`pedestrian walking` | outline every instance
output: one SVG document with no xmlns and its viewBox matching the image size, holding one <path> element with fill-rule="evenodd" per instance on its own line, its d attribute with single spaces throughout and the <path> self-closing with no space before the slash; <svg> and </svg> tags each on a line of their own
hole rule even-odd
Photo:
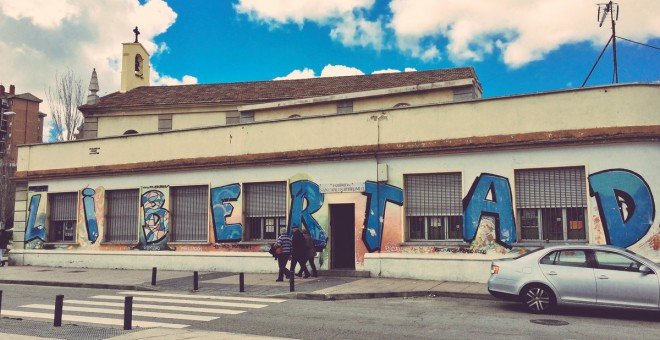
<svg viewBox="0 0 660 340">
<path fill-rule="evenodd" d="M 304 261 L 307 257 L 305 238 L 299 227 L 294 225 L 292 228 L 293 231 L 292 240 L 293 247 L 292 252 L 292 259 L 290 268 L 290 272 L 292 275 L 295 274 L 295 268 L 298 263 L 302 264 L 301 265 L 301 269 L 305 272 L 305 278 L 310 276 L 309 272 L 305 265 L 303 265 Z"/>
<path fill-rule="evenodd" d="M 0 266 L 4 266 L 6 262 L 4 259 L 4 255 L 8 247 L 9 242 L 12 237 L 12 231 L 13 230 L 10 229 L 6 230 L 0 230 Z"/>
<path fill-rule="evenodd" d="M 307 229 L 302 232 L 305 239 L 305 244 L 306 256 L 301 264 L 301 268 L 297 274 L 300 278 L 305 270 L 308 273 L 310 272 L 307 270 L 307 263 L 308 261 L 312 269 L 311 276 L 314 277 L 318 277 L 318 273 L 315 264 L 314 260 L 316 255 L 316 249 L 314 244 L 314 240 Z M 305 278 L 309 277 L 309 273 L 305 277 Z"/>
<path fill-rule="evenodd" d="M 278 246 L 282 249 L 281 253 L 277 255 L 277 258 L 279 269 L 277 281 L 282 283 L 284 275 L 288 279 L 291 273 L 286 269 L 286 265 L 291 255 L 292 247 L 292 241 L 291 237 L 287 234 L 287 228 L 283 227 L 280 230 L 280 234 L 276 242 Z"/>
</svg>

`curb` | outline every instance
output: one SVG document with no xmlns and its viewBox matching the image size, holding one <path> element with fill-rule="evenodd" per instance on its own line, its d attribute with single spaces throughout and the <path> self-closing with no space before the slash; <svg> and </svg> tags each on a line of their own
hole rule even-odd
<svg viewBox="0 0 660 340">
<path fill-rule="evenodd" d="M 426 297 L 445 297 L 464 298 L 498 300 L 489 294 L 455 292 L 437 291 L 408 291 L 406 292 L 383 292 L 361 293 L 331 293 L 327 294 L 321 293 L 295 293 L 272 295 L 269 297 L 280 298 L 325 301 L 331 301 L 355 299 L 395 298 Z"/>
<path fill-rule="evenodd" d="M 0 284 L 9 284 L 30 285 L 47 286 L 62 287 L 81 288 L 104 289 L 128 290 L 143 291 L 157 291 L 157 289 L 136 285 L 127 285 L 109 284 L 87 283 L 61 282 L 43 281 L 9 280 L 0 280 Z"/>
</svg>

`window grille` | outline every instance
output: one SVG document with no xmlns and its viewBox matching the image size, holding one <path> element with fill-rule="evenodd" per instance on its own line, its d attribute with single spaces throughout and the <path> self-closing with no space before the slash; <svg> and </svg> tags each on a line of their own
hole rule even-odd
<svg viewBox="0 0 660 340">
<path fill-rule="evenodd" d="M 72 193 L 64 193 L 50 194 L 48 199 L 50 207 L 49 216 L 50 223 L 49 228 L 49 235 L 48 240 L 51 242 L 73 242 L 75 239 L 75 228 L 77 220 L 77 207 L 78 195 L 77 191 Z"/>
<path fill-rule="evenodd" d="M 409 239 L 414 240 L 448 240 L 453 239 L 457 240 L 462 238 L 462 178 L 460 173 L 435 173 L 429 174 L 404 175 L 406 214 L 409 231 Z"/>
<path fill-rule="evenodd" d="M 266 183 L 252 183 L 244 184 L 245 203 L 244 208 L 244 214 L 248 226 L 249 238 L 253 240 L 268 240 L 277 238 L 279 227 L 286 226 L 286 182 L 270 182 Z"/>
<path fill-rule="evenodd" d="M 132 243 L 137 242 L 139 218 L 139 189 L 128 189 L 126 190 L 110 190 L 106 191 L 106 242 L 128 242 Z"/>
<path fill-rule="evenodd" d="M 184 187 L 170 187 L 170 196 L 171 200 L 170 215 L 172 219 L 172 226 L 170 240 L 175 242 L 192 241 L 208 241 L 208 234 L 209 224 L 208 219 L 209 199 L 208 201 L 209 190 L 207 186 L 188 186 Z"/>
</svg>

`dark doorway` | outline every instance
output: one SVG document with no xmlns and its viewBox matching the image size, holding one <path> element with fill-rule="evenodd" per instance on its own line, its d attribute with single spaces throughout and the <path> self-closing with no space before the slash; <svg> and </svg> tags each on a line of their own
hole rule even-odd
<svg viewBox="0 0 660 340">
<path fill-rule="evenodd" d="M 330 263 L 331 269 L 355 269 L 355 204 L 330 204 L 330 229 L 331 251 L 331 261 Z"/>
</svg>

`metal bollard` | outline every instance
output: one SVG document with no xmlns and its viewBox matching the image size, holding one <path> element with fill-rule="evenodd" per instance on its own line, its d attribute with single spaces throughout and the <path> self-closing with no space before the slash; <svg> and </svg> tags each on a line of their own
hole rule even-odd
<svg viewBox="0 0 660 340">
<path fill-rule="evenodd" d="M 240 292 L 244 292 L 244 273 L 239 273 L 239 290 Z M 1 294 L 1 290 L 0 293 Z M 1 295 L 0 296 L 1 299 Z"/>
<path fill-rule="evenodd" d="M 124 330 L 131 330 L 132 328 L 132 314 L 133 296 L 127 296 L 125 297 L 124 310 Z"/>
<path fill-rule="evenodd" d="M 290 292 L 294 292 L 295 290 L 295 286 L 294 279 L 295 275 L 292 271 L 289 277 L 290 288 Z"/>
<path fill-rule="evenodd" d="M 156 285 L 156 281 L 157 269 L 158 268 L 154 267 L 152 269 L 152 276 L 151 285 L 155 286 Z"/>
<path fill-rule="evenodd" d="M 55 309 L 54 316 L 54 326 L 56 327 L 60 327 L 61 325 L 62 318 L 63 302 L 64 296 L 62 295 L 56 295 Z"/>
<path fill-rule="evenodd" d="M 1 318 L 2 304 L 2 295 L 3 291 L 1 289 L 0 292 L 0 316 Z"/>
<path fill-rule="evenodd" d="M 194 277 L 193 281 L 194 285 L 194 289 L 193 290 L 197 291 L 198 289 L 198 272 L 196 271 L 194 271 Z"/>
</svg>

